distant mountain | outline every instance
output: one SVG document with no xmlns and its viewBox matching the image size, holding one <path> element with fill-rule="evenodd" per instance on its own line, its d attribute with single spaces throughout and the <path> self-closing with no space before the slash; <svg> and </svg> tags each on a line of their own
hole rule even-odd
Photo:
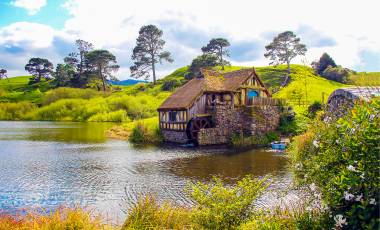
<svg viewBox="0 0 380 230">
<path fill-rule="evenodd" d="M 147 83 L 147 81 L 137 80 L 132 79 L 128 79 L 126 80 L 118 81 L 114 81 L 110 80 L 109 83 L 113 85 L 117 85 L 126 86 L 134 85 L 140 83 Z"/>
</svg>

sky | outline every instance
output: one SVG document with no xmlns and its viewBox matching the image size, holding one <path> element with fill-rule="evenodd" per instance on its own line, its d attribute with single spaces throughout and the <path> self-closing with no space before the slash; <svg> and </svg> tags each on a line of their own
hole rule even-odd
<svg viewBox="0 0 380 230">
<path fill-rule="evenodd" d="M 82 39 L 93 43 L 96 49 L 107 49 L 115 55 L 121 68 L 116 75 L 120 80 L 130 78 L 131 55 L 140 27 L 149 24 L 154 24 L 164 31 L 163 37 L 166 41 L 165 50 L 171 51 L 175 63 L 165 63 L 157 67 L 159 78 L 182 66 L 189 65 L 194 57 L 201 54 L 201 49 L 210 39 L 220 37 L 227 38 L 231 42 L 229 60 L 233 65 L 252 66 L 267 66 L 270 61 L 264 57 L 265 45 L 269 44 L 277 34 L 289 30 L 294 32 L 308 48 L 306 56 L 294 59 L 293 63 L 310 63 L 316 60 L 325 52 L 331 55 L 337 64 L 359 71 L 380 71 L 380 31 L 377 18 L 380 1 L 376 0 L 285 0 L 134 0 L 0 0 L 0 68 L 7 68 L 9 76 L 27 75 L 23 68 L 31 57 L 47 58 L 55 65 L 63 62 L 63 58 L 69 53 L 75 51 L 75 39 Z"/>
</svg>

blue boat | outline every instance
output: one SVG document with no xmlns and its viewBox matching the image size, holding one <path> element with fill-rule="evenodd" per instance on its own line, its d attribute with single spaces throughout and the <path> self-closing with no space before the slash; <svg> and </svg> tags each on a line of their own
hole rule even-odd
<svg viewBox="0 0 380 230">
<path fill-rule="evenodd" d="M 274 150 L 285 150 L 286 148 L 286 142 L 280 141 L 276 141 L 271 143 L 271 148 Z"/>
</svg>

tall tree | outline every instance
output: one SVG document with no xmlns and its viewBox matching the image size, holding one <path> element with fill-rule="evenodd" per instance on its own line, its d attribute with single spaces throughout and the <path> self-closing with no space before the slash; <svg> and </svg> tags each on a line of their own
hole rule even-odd
<svg viewBox="0 0 380 230">
<path fill-rule="evenodd" d="M 87 72 L 87 67 L 86 54 L 92 50 L 93 50 L 93 45 L 89 42 L 79 39 L 75 41 L 75 43 L 77 47 L 77 52 L 73 52 L 69 54 L 64 59 L 65 64 L 69 65 L 73 68 L 74 68 L 75 72 L 72 77 L 74 84 L 81 86 L 85 84 L 86 84 L 88 79 L 84 79 Z"/>
<path fill-rule="evenodd" d="M 7 76 L 7 70 L 5 69 L 0 69 L 0 80 L 5 78 L 9 78 Z"/>
<path fill-rule="evenodd" d="M 224 70 L 224 66 L 229 64 L 229 62 L 223 59 L 223 56 L 225 56 L 229 57 L 229 52 L 228 48 L 230 45 L 229 41 L 227 39 L 221 38 L 214 38 L 213 40 L 212 38 L 206 46 L 202 47 L 202 52 L 205 54 L 212 54 L 217 56 L 219 60 L 219 64 L 221 65 L 223 70 Z"/>
<path fill-rule="evenodd" d="M 34 76 L 34 82 L 40 82 L 42 77 L 48 79 L 52 77 L 53 69 L 54 68 L 52 63 L 49 60 L 41 58 L 31 58 L 27 64 L 26 63 L 25 70 L 27 71 Z"/>
<path fill-rule="evenodd" d="M 267 52 L 263 55 L 272 61 L 269 65 L 276 65 L 286 63 L 287 65 L 287 74 L 282 86 L 286 85 L 288 81 L 290 73 L 290 64 L 292 59 L 299 55 L 305 55 L 307 50 L 305 45 L 300 43 L 300 39 L 291 31 L 285 31 L 285 32 L 278 34 L 269 45 L 265 46 Z"/>
<path fill-rule="evenodd" d="M 135 49 L 133 49 L 132 60 L 134 60 L 134 65 L 130 67 L 132 77 L 139 78 L 144 76 L 147 80 L 150 76 L 150 71 L 152 71 L 153 77 L 153 83 L 156 84 L 156 64 L 159 62 L 161 65 L 164 60 L 170 63 L 174 62 L 169 51 L 163 51 L 163 49 L 165 42 L 162 38 L 163 32 L 154 25 L 147 25 L 140 28 L 138 39 L 137 37 Z"/>
<path fill-rule="evenodd" d="M 187 79 L 189 79 L 200 76 L 200 69 L 202 68 L 209 67 L 213 67 L 218 65 L 219 63 L 218 59 L 215 55 L 209 54 L 205 54 L 198 56 L 194 59 L 193 59 L 191 64 L 189 68 L 189 73 L 184 77 Z"/>
<path fill-rule="evenodd" d="M 55 75 L 55 80 L 56 86 L 66 86 L 70 85 L 70 81 L 71 81 L 76 71 L 74 66 L 69 64 L 58 64 L 56 68 Z"/>
<path fill-rule="evenodd" d="M 87 53 L 86 53 L 85 57 L 87 60 L 89 65 L 92 69 L 93 72 L 99 77 L 102 82 L 103 91 L 106 91 L 106 86 L 107 82 L 105 82 L 109 79 L 113 79 L 112 71 L 113 73 L 119 69 L 119 65 L 115 64 L 117 63 L 116 58 L 113 54 L 106 50 L 94 50 Z"/>
<path fill-rule="evenodd" d="M 326 53 L 322 53 L 324 54 L 320 57 L 319 61 L 315 62 L 312 63 L 312 66 L 316 73 L 320 75 L 330 66 L 334 68 L 334 67 L 338 67 L 337 66 L 335 62 L 332 58 L 331 56 Z"/>
</svg>

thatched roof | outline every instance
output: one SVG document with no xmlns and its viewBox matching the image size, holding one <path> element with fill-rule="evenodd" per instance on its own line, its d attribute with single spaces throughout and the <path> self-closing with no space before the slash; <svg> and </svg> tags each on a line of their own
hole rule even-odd
<svg viewBox="0 0 380 230">
<path fill-rule="evenodd" d="M 195 78 L 186 83 L 185 85 L 177 89 L 170 97 L 165 100 L 158 110 L 173 109 L 186 109 L 190 108 L 195 100 L 205 92 L 232 92 L 236 91 L 240 88 L 242 84 L 252 76 L 254 76 L 261 86 L 261 87 L 265 88 L 265 86 L 259 78 L 256 73 L 254 69 L 244 69 L 223 73 L 217 71 L 211 70 L 202 69 L 201 72 L 203 77 L 199 78 Z M 269 91 L 265 90 L 268 96 L 270 96 Z"/>
</svg>

